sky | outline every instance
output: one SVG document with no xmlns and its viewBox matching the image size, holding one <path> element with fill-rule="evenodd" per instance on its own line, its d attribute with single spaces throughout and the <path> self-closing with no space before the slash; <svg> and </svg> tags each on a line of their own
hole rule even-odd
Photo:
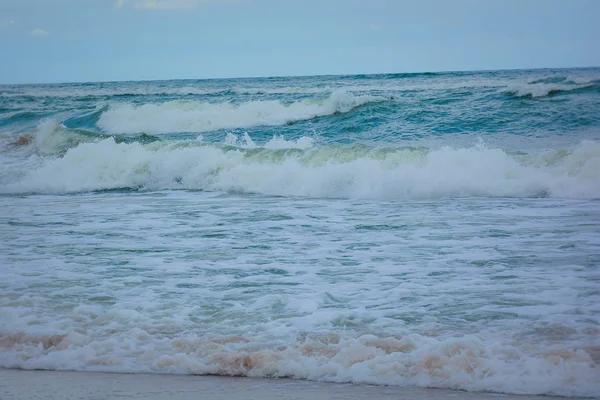
<svg viewBox="0 0 600 400">
<path fill-rule="evenodd" d="M 0 0 L 0 83 L 28 83 L 273 76 L 373 73 L 385 73 L 600 66 L 600 0 Z"/>
</svg>

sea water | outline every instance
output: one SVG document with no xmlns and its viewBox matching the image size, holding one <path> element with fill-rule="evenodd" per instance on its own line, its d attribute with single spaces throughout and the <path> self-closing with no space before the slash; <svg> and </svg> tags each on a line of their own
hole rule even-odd
<svg viewBox="0 0 600 400">
<path fill-rule="evenodd" d="M 276 377 L 523 394 L 598 396 L 600 387 L 600 69 L 547 70 L 62 84 L 0 86 L 0 368 Z"/>
</svg>

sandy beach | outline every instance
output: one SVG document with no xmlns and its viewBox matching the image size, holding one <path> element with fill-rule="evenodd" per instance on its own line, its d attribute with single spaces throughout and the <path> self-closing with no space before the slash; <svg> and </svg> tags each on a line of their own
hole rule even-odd
<svg viewBox="0 0 600 400">
<path fill-rule="evenodd" d="M 408 399 L 431 400 L 451 399 L 462 400 L 545 400 L 560 399 L 557 397 L 504 395 L 492 393 L 479 393 L 434 389 L 402 388 L 398 387 L 324 383 L 318 382 L 283 379 L 262 379 L 179 375 L 126 374 L 50 371 L 33 371 L 0 369 L 0 400 L 11 400 L 57 399 L 66 400 L 75 399 L 98 400 L 122 398 L 152 400 L 181 400 L 196 399 L 227 400 L 240 399 L 255 400 L 283 399 L 288 400 L 371 399 Z"/>
</svg>

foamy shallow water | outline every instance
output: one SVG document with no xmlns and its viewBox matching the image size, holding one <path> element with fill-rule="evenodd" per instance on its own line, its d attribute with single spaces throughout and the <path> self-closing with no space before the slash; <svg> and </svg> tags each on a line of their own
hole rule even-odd
<svg viewBox="0 0 600 400">
<path fill-rule="evenodd" d="M 372 383 L 517 393 L 589 396 L 598 394 L 599 230 L 600 202 L 541 199 L 463 199 L 395 202 L 272 197 L 179 191 L 175 192 L 102 193 L 61 196 L 40 195 L 1 197 L 5 223 L 0 248 L 3 260 L 0 359 L 1 367 L 124 372 L 152 372 L 287 377 L 340 382 Z"/>
</svg>

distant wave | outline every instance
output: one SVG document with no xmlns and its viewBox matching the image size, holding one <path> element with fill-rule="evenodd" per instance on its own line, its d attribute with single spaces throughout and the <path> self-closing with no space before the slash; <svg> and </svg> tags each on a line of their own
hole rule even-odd
<svg viewBox="0 0 600 400">
<path fill-rule="evenodd" d="M 31 100 L 47 98 L 73 98 L 95 100 L 125 99 L 158 96 L 168 96 L 178 98 L 215 97 L 232 95 L 251 96 L 290 94 L 295 95 L 328 94 L 338 91 L 345 91 L 353 94 L 375 92 L 394 92 L 430 90 L 453 90 L 467 88 L 496 88 L 518 96 L 541 97 L 553 94 L 552 90 L 563 91 L 576 90 L 580 88 L 595 87 L 600 84 L 597 75 L 543 78 L 527 82 L 497 77 L 467 77 L 463 80 L 451 79 L 443 74 L 434 74 L 432 80 L 413 79 L 403 74 L 393 74 L 385 77 L 397 79 L 384 84 L 377 82 L 375 77 L 383 78 L 377 74 L 373 79 L 357 76 L 346 79 L 338 77 L 323 86 L 300 85 L 296 86 L 281 86 L 266 84 L 245 86 L 239 83 L 232 86 L 207 86 L 200 82 L 183 86 L 177 85 L 176 81 L 167 81 L 164 86 L 156 85 L 142 85 L 137 82 L 135 86 L 117 85 L 113 87 L 83 86 L 59 86 L 55 87 L 37 86 L 14 86 L 0 90 L 0 98 L 25 98 Z M 414 78 L 420 78 L 418 73 Z"/>
<path fill-rule="evenodd" d="M 165 81 L 165 86 L 136 84 L 131 86 L 125 84 L 112 87 L 99 87 L 95 85 L 72 86 L 68 85 L 52 87 L 44 86 L 14 86 L 0 90 L 0 98 L 26 98 L 32 100 L 39 98 L 67 98 L 102 99 L 106 100 L 112 98 L 121 99 L 158 96 L 169 96 L 182 98 L 204 96 L 208 97 L 234 95 L 264 95 L 297 94 L 301 95 L 320 94 L 329 94 L 336 91 L 344 91 L 352 93 L 377 92 L 397 92 L 419 90 L 449 90 L 467 88 L 503 88 L 516 83 L 511 79 L 483 77 L 470 77 L 460 81 L 444 77 L 444 75 L 436 76 L 433 80 L 411 79 L 403 74 L 389 75 L 389 78 L 399 78 L 384 84 L 373 79 L 360 78 L 356 76 L 347 79 L 337 78 L 324 85 L 318 86 L 301 85 L 295 86 L 279 86 L 266 83 L 248 86 L 238 83 L 232 86 L 206 86 L 202 82 L 181 86 L 177 85 L 176 81 Z M 548 80 L 539 80 L 540 83 Z"/>
<path fill-rule="evenodd" d="M 169 87 L 164 88 L 150 87 L 137 87 L 133 88 L 120 86 L 113 88 L 104 88 L 92 87 L 88 88 L 74 87 L 59 87 L 55 89 L 35 87 L 22 87 L 1 91 L 0 97 L 11 98 L 17 98 L 24 97 L 29 99 L 44 98 L 68 98 L 107 99 L 112 98 L 121 99 L 157 96 L 194 97 L 201 96 L 225 96 L 230 94 L 251 96 L 258 95 L 265 95 L 296 94 L 300 95 L 321 94 L 329 94 L 336 91 L 345 91 L 353 93 L 376 92 L 397 92 L 417 90 L 448 90 L 466 88 L 506 87 L 509 82 L 505 80 L 479 79 L 472 79 L 459 82 L 441 80 L 429 82 L 417 81 L 396 81 L 387 85 L 377 84 L 356 84 L 352 81 L 344 82 L 333 82 L 328 86 L 239 86 L 216 88 L 209 88 L 197 86 Z"/>
<path fill-rule="evenodd" d="M 249 136 L 237 137 L 230 135 L 223 144 L 204 143 L 200 140 L 176 141 L 152 141 L 152 137 L 119 143 L 112 137 L 82 142 L 68 149 L 63 155 L 42 158 L 39 164 L 26 170 L 5 171 L 0 182 L 0 191 L 5 193 L 40 192 L 63 193 L 125 188 L 142 189 L 183 189 L 263 194 L 267 195 L 345 198 L 412 199 L 471 196 L 498 197 L 552 197 L 589 199 L 600 198 L 600 142 L 587 141 L 572 149 L 562 149 L 543 153 L 512 155 L 500 149 L 487 148 L 483 145 L 466 148 L 442 148 L 433 150 L 407 147 L 372 147 L 364 145 L 342 146 L 318 146 L 308 137 L 292 141 L 277 137 L 262 145 L 256 145 Z M 66 132 L 54 129 L 48 138 L 36 138 L 36 145 L 48 149 L 73 139 L 59 139 Z"/>
<path fill-rule="evenodd" d="M 556 83 L 549 83 L 542 81 L 536 81 L 529 83 L 513 84 L 509 85 L 505 91 L 506 92 L 517 97 L 532 98 L 549 97 L 563 93 L 587 90 L 596 90 L 600 89 L 600 83 L 596 82 L 591 82 L 580 84 Z"/>
<path fill-rule="evenodd" d="M 48 87 L 37 87 L 20 87 L 0 92 L 0 97 L 10 98 L 19 97 L 42 98 L 71 98 L 84 98 L 88 97 L 92 98 L 121 97 L 151 96 L 170 95 L 208 95 L 223 94 L 231 91 L 231 89 L 223 88 L 215 89 L 196 87 L 175 87 L 171 88 L 137 87 L 118 86 L 114 88 L 82 87 L 78 87 L 62 86 L 54 88 Z"/>
<path fill-rule="evenodd" d="M 344 91 L 336 91 L 324 100 L 306 100 L 289 103 L 278 101 L 259 100 L 235 104 L 227 102 L 221 103 L 211 103 L 195 101 L 173 101 L 157 104 L 136 105 L 128 103 L 119 103 L 111 105 L 99 118 L 97 124 L 104 132 L 122 134 L 145 132 L 152 134 L 183 132 L 205 132 L 223 129 L 244 128 L 266 125 L 281 125 L 291 122 L 311 119 L 317 117 L 347 112 L 355 108 L 370 103 L 387 101 L 388 97 L 368 95 L 354 95 Z"/>
<path fill-rule="evenodd" d="M 169 87 L 165 88 L 155 87 L 126 87 L 118 86 L 114 88 L 100 88 L 94 87 L 86 88 L 65 86 L 56 88 L 21 87 L 10 90 L 0 91 L 0 97 L 11 98 L 19 97 L 34 98 L 108 98 L 112 97 L 119 98 L 154 96 L 211 96 L 233 94 L 242 95 L 281 94 L 309 94 L 330 93 L 336 90 L 362 90 L 361 86 L 328 87 L 303 87 L 299 86 L 281 87 L 246 87 L 240 86 L 216 88 L 209 88 L 197 86 Z M 384 90 L 387 88 L 379 86 L 377 90 Z"/>
</svg>

